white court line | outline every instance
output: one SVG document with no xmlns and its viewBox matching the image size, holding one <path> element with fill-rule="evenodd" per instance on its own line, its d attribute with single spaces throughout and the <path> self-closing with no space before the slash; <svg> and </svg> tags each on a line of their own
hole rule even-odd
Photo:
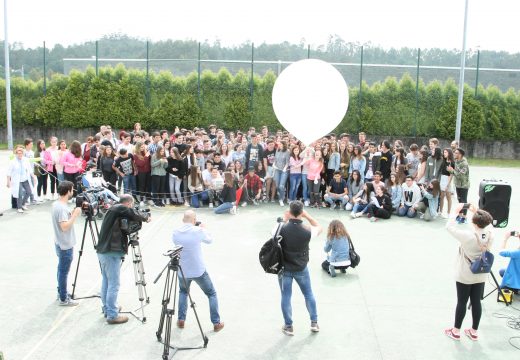
<svg viewBox="0 0 520 360">
<path fill-rule="evenodd" d="M 42 338 L 21 360 L 26 360 L 30 358 L 49 338 L 60 326 L 78 307 L 76 306 L 68 312 L 61 318 L 55 323 L 52 326 L 48 331 Z M 156 228 L 163 222 L 162 220 L 166 219 L 165 213 L 162 213 L 158 221 L 154 225 L 153 217 L 152 220 L 152 227 L 147 227 L 146 232 L 142 231 L 147 235 L 150 232 Z M 98 280 L 93 287 L 86 292 L 91 294 L 95 289 L 99 287 L 101 280 Z M 130 262 L 126 262 L 124 270 L 129 267 Z"/>
</svg>

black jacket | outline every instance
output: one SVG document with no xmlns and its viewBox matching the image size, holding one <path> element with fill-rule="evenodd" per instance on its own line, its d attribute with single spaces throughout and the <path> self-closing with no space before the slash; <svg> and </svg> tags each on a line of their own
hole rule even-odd
<svg viewBox="0 0 520 360">
<path fill-rule="evenodd" d="M 178 160 L 171 157 L 168 157 L 168 164 L 166 170 L 167 173 L 174 175 L 182 179 L 185 176 L 186 172 L 185 165 L 183 160 Z M 172 171 L 173 168 L 177 169 L 177 171 Z"/>
<path fill-rule="evenodd" d="M 236 189 L 228 186 L 225 183 L 221 193 L 221 198 L 224 203 L 231 202 L 231 203 L 235 203 L 236 201 Z"/>
<path fill-rule="evenodd" d="M 295 272 L 303 271 L 309 261 L 309 244 L 311 237 L 311 231 L 307 230 L 302 224 L 302 220 L 290 219 L 287 223 L 282 226 L 280 233 L 282 237 L 281 245 L 283 250 L 284 270 Z"/>
<path fill-rule="evenodd" d="M 100 231 L 99 240 L 97 246 L 97 253 L 118 252 L 127 254 L 128 244 L 127 235 L 123 234 L 121 227 L 121 220 L 125 219 L 145 222 L 148 216 L 132 208 L 129 208 L 121 204 L 118 204 L 111 207 L 107 212 L 104 218 Z"/>
</svg>

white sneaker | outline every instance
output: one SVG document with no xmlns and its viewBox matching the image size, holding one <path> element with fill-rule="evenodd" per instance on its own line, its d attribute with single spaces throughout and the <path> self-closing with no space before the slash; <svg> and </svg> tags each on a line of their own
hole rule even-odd
<svg viewBox="0 0 520 360">
<path fill-rule="evenodd" d="M 140 201 L 139 207 L 140 205 L 140 207 L 144 207 L 145 205 L 144 201 Z"/>
<path fill-rule="evenodd" d="M 73 300 L 69 298 L 68 297 L 65 301 L 61 301 L 61 299 L 58 304 L 60 306 L 75 306 L 79 305 L 79 302 Z"/>
<path fill-rule="evenodd" d="M 22 206 L 22 208 L 21 209 L 25 211 L 26 211 L 30 210 L 26 207 L 28 206 Z"/>
<path fill-rule="evenodd" d="M 310 330 L 313 332 L 319 332 L 319 327 L 317 322 L 311 322 L 311 325 Z"/>
<path fill-rule="evenodd" d="M 310 204 L 309 200 L 306 200 L 304 203 L 304 204 L 307 208 Z"/>
<path fill-rule="evenodd" d="M 357 218 L 356 213 L 352 212 L 350 215 L 352 219 L 353 217 L 353 219 Z"/>
<path fill-rule="evenodd" d="M 358 218 L 364 215 L 363 214 L 362 212 L 359 212 L 355 214 L 355 217 Z"/>
<path fill-rule="evenodd" d="M 18 213 L 24 213 L 24 210 L 20 208 L 20 209 L 17 210 Z"/>
<path fill-rule="evenodd" d="M 230 214 L 235 215 L 237 215 L 237 210 L 236 206 L 233 206 L 230 211 Z"/>
<path fill-rule="evenodd" d="M 448 217 L 448 214 L 446 214 L 442 213 L 441 216 L 443 219 L 448 219 L 449 215 Z"/>
<path fill-rule="evenodd" d="M 247 202 L 243 202 L 241 205 L 242 207 L 246 207 L 248 205 Z"/>
<path fill-rule="evenodd" d="M 210 202 L 209 204 L 209 208 L 213 208 L 214 207 L 213 203 Z"/>
<path fill-rule="evenodd" d="M 282 200 L 279 201 L 280 206 L 283 206 L 281 207 L 285 206 L 284 203 L 284 201 Z"/>
<path fill-rule="evenodd" d="M 190 205 L 186 200 L 184 203 L 184 207 L 185 206 L 189 207 Z"/>
<path fill-rule="evenodd" d="M 154 205 L 154 204 L 153 200 L 148 200 L 148 205 Z"/>
</svg>

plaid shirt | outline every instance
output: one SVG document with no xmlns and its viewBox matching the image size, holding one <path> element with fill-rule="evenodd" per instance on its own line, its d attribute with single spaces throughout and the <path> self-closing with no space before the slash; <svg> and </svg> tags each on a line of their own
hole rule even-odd
<svg viewBox="0 0 520 360">
<path fill-rule="evenodd" d="M 158 146 L 159 145 L 153 142 L 148 145 L 148 150 L 150 154 L 151 155 L 153 155 L 157 150 Z"/>
<path fill-rule="evenodd" d="M 252 175 L 254 176 L 250 176 L 248 172 L 244 179 L 248 181 L 246 187 L 254 193 L 257 193 L 262 187 L 262 183 L 259 176 L 255 174 Z"/>
</svg>

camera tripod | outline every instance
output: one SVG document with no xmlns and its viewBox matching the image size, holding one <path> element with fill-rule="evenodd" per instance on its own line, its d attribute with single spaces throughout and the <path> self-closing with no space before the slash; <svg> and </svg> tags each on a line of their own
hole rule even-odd
<svg viewBox="0 0 520 360">
<path fill-rule="evenodd" d="M 482 293 L 481 298 L 483 300 L 489 296 L 495 291 L 498 291 L 502 296 L 506 305 L 507 306 L 511 305 L 509 302 L 505 301 L 506 298 L 501 287 L 500 286 L 493 272 L 491 270 L 489 274 L 490 274 L 496 286 L 497 287 L 488 293 L 489 294 L 484 295 L 484 293 Z M 468 306 L 468 310 L 471 309 L 471 302 Z"/>
<path fill-rule="evenodd" d="M 84 228 L 83 232 L 81 245 L 74 278 L 74 281 L 72 285 L 73 290 L 70 298 L 77 300 L 78 299 L 83 299 L 90 298 L 99 297 L 99 295 L 94 295 L 82 297 L 75 297 L 75 292 L 76 288 L 79 269 L 84 247 L 85 240 L 87 233 L 87 227 L 89 228 L 93 245 L 95 251 L 97 247 L 97 238 L 99 238 L 99 232 L 96 221 L 93 214 L 87 213 L 86 215 Z"/>
<path fill-rule="evenodd" d="M 171 257 L 168 263 L 154 281 L 155 284 L 161 277 L 165 270 L 167 270 L 166 279 L 163 294 L 161 316 L 158 329 L 156 333 L 157 340 L 164 345 L 162 360 L 168 360 L 170 357 L 170 349 L 174 350 L 171 355 L 172 358 L 177 351 L 186 350 L 199 349 L 206 348 L 209 340 L 204 333 L 190 293 L 188 290 L 188 296 L 190 304 L 195 316 L 200 332 L 203 341 L 203 345 L 196 347 L 175 347 L 170 345 L 171 335 L 172 319 L 175 314 L 175 305 L 177 301 L 177 290 L 180 270 L 180 281 L 184 281 L 184 287 L 188 289 L 186 282 L 182 268 L 179 263 L 182 246 L 178 246 L 164 255 Z M 162 340 L 163 328 L 165 331 L 164 343 Z M 173 301 L 170 307 L 172 292 L 173 290 Z"/>
<path fill-rule="evenodd" d="M 150 303 L 146 288 L 145 272 L 140 248 L 139 241 L 138 233 L 134 233 L 129 236 L 129 245 L 131 246 L 132 258 L 132 262 L 134 270 L 135 283 L 137 287 L 139 300 L 141 305 L 137 308 L 131 311 L 125 312 L 121 313 L 127 313 L 133 316 L 138 320 L 145 324 L 146 318 L 144 311 L 144 307 Z M 141 311 L 141 316 L 137 315 L 137 311 Z M 121 260 L 124 261 L 124 256 Z"/>
</svg>

